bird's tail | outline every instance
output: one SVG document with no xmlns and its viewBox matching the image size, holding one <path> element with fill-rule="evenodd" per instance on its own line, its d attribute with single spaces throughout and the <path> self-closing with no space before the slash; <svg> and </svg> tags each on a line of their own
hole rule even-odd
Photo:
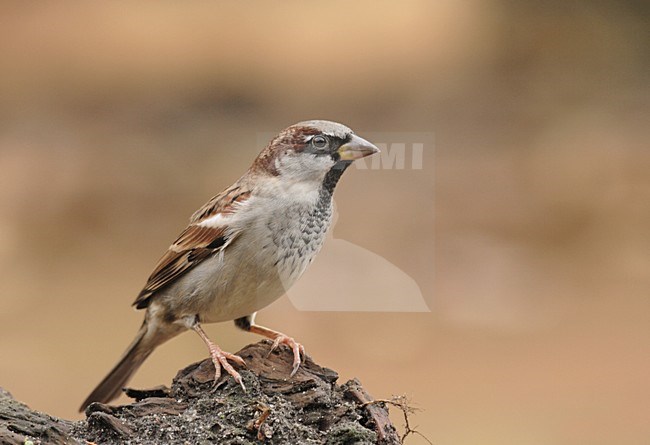
<svg viewBox="0 0 650 445">
<path fill-rule="evenodd" d="M 152 353 L 155 348 L 160 342 L 154 342 L 145 340 L 145 336 L 150 337 L 150 335 L 146 335 L 148 330 L 147 322 L 145 321 L 138 332 L 135 338 L 116 365 L 97 386 L 81 405 L 80 412 L 93 402 L 97 402 L 106 403 L 118 397 L 123 387 L 148 356 Z"/>
</svg>

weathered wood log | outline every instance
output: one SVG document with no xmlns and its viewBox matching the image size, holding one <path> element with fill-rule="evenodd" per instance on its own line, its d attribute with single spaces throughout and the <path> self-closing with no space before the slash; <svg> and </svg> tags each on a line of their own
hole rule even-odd
<svg viewBox="0 0 650 445">
<path fill-rule="evenodd" d="M 32 410 L 26 405 L 13 399 L 10 393 L 0 387 L 0 445 L 23 445 L 31 439 L 33 443 L 54 444 L 80 444 L 85 442 L 74 439 L 71 434 L 73 422 L 60 419 Z"/>
<path fill-rule="evenodd" d="M 209 359 L 191 365 L 179 371 L 170 388 L 159 387 L 148 390 L 125 390 L 135 401 L 128 405 L 116 406 L 94 403 L 87 408 L 85 421 L 73 422 L 32 411 L 25 405 L 12 399 L 8 393 L 0 392 L 0 444 L 24 444 L 26 440 L 44 444 L 84 444 L 89 442 L 100 444 L 209 444 L 359 444 L 398 445 L 401 441 L 388 416 L 388 410 L 381 404 L 368 404 L 372 399 L 356 379 L 337 386 L 338 373 L 313 363 L 309 357 L 294 376 L 290 377 L 292 354 L 286 347 L 270 353 L 270 342 L 264 341 L 243 348 L 238 354 L 246 361 L 247 368 L 240 369 L 247 391 L 243 390 L 230 376 L 224 375 L 215 383 L 213 365 Z"/>
</svg>

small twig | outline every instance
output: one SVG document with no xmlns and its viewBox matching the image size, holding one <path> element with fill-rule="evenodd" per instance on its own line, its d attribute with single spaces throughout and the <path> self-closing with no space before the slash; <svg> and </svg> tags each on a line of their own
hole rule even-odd
<svg viewBox="0 0 650 445">
<path fill-rule="evenodd" d="M 403 444 L 408 436 L 412 434 L 421 436 L 428 444 L 434 445 L 425 435 L 416 430 L 417 426 L 411 427 L 409 420 L 409 416 L 420 410 L 408 404 L 408 398 L 404 395 L 401 396 L 394 396 L 390 399 L 378 399 L 366 402 L 361 405 L 364 407 L 370 405 L 382 403 L 391 406 L 398 408 L 402 411 L 405 425 L 404 426 L 405 431 L 400 439 Z"/>
<path fill-rule="evenodd" d="M 267 405 L 261 402 L 258 402 L 256 408 L 260 411 L 260 415 L 256 419 L 252 420 L 248 423 L 247 428 L 250 431 L 257 430 L 257 440 L 264 441 L 270 438 L 272 434 L 272 432 L 265 423 L 271 413 L 271 408 Z"/>
</svg>

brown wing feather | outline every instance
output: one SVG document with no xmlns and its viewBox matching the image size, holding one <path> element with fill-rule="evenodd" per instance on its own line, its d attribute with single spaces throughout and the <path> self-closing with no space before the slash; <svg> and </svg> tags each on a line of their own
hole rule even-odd
<svg viewBox="0 0 650 445">
<path fill-rule="evenodd" d="M 251 194 L 236 184 L 213 198 L 194 214 L 191 219 L 191 223 L 179 236 L 160 260 L 149 278 L 145 286 L 133 303 L 138 309 L 147 307 L 155 292 L 170 284 L 199 263 L 221 250 L 236 237 L 237 233 L 228 233 L 228 226 L 212 227 L 198 225 L 204 220 L 218 214 L 231 214 L 236 210 L 237 204 L 242 204 Z"/>
</svg>

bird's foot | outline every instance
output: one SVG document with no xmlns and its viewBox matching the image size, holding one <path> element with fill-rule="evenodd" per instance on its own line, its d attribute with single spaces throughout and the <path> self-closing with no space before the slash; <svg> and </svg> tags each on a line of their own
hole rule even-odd
<svg viewBox="0 0 650 445">
<path fill-rule="evenodd" d="M 209 347 L 210 356 L 215 367 L 215 375 L 214 379 L 215 383 L 218 381 L 221 375 L 221 368 L 223 368 L 227 373 L 233 377 L 236 382 L 240 384 L 243 390 L 246 391 L 246 389 L 241 376 L 228 361 L 228 359 L 242 366 L 246 366 L 245 362 L 240 356 L 221 350 L 216 344 L 211 344 Z"/>
<path fill-rule="evenodd" d="M 277 348 L 281 344 L 287 345 L 291 348 L 294 357 L 293 362 L 292 371 L 290 376 L 294 376 L 299 368 L 302 361 L 300 357 L 305 355 L 305 350 L 303 345 L 297 342 L 291 337 L 284 334 L 279 334 L 274 339 L 273 343 L 269 352 L 269 354 Z"/>
</svg>

